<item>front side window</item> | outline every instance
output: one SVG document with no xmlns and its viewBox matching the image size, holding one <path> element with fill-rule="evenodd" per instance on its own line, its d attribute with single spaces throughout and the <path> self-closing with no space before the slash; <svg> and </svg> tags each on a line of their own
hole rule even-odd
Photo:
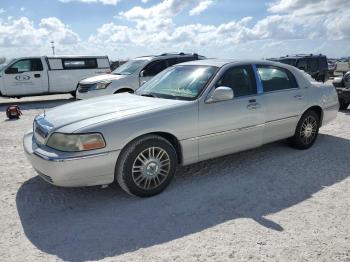
<svg viewBox="0 0 350 262">
<path fill-rule="evenodd" d="M 136 92 L 137 95 L 142 95 L 170 99 L 189 100 L 193 100 L 197 98 L 216 72 L 218 67 L 206 66 L 199 66 L 189 65 L 187 66 L 177 66 L 171 67 L 157 75 L 138 89 Z"/>
<path fill-rule="evenodd" d="M 223 86 L 232 88 L 234 92 L 234 97 L 238 97 L 256 94 L 257 93 L 256 82 L 252 68 L 250 65 L 246 65 L 248 66 L 244 66 L 234 67 L 229 69 L 225 72 L 220 80 L 216 83 L 216 87 Z"/>
<path fill-rule="evenodd" d="M 9 68 L 12 69 L 17 69 L 19 74 L 20 73 L 21 73 L 33 71 L 41 71 L 43 70 L 43 66 L 41 60 L 42 59 L 24 59 L 16 62 Z"/>
<path fill-rule="evenodd" d="M 167 64 L 166 60 L 158 60 L 160 61 L 155 61 L 151 63 L 147 66 L 145 67 L 144 72 L 144 76 L 154 76 L 156 75 L 162 71 L 167 68 Z"/>
<path fill-rule="evenodd" d="M 31 71 L 31 63 L 30 59 L 25 59 L 27 60 L 22 60 L 18 61 L 11 66 L 10 68 L 14 68 L 13 69 L 17 68 L 19 74 L 20 73 L 27 72 Z"/>
<path fill-rule="evenodd" d="M 283 90 L 288 89 L 297 88 L 297 84 L 295 79 L 293 75 L 288 70 L 281 68 L 280 68 L 273 66 L 258 66 L 258 73 L 262 82 L 263 88 L 264 88 L 264 92 L 269 92 Z"/>
<path fill-rule="evenodd" d="M 130 75 L 141 69 L 141 67 L 149 60 L 141 59 L 136 59 L 134 60 L 130 60 L 117 68 L 112 72 L 112 74 L 119 75 Z"/>
</svg>

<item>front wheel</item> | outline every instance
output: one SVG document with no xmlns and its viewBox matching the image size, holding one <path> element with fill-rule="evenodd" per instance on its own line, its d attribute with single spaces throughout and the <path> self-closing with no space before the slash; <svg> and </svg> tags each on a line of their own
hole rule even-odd
<svg viewBox="0 0 350 262">
<path fill-rule="evenodd" d="M 306 112 L 305 112 L 299 121 L 297 125 L 296 130 L 294 136 L 288 139 L 289 145 L 297 149 L 307 149 L 311 147 L 315 141 L 318 135 L 320 123 L 320 121 L 319 117 L 316 112 L 310 110 Z"/>
<path fill-rule="evenodd" d="M 117 163 L 115 175 L 118 183 L 127 193 L 141 197 L 149 197 L 157 194 L 163 191 L 168 185 L 174 177 L 177 165 L 177 156 L 176 151 L 171 143 L 162 137 L 155 135 L 148 135 L 135 140 L 130 143 L 126 148 L 122 150 L 120 158 Z"/>
</svg>

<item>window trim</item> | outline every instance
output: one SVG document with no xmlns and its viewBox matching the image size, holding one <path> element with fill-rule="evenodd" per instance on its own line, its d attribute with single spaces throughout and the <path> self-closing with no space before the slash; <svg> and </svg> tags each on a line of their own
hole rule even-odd
<svg viewBox="0 0 350 262">
<path fill-rule="evenodd" d="M 256 64 L 256 72 L 259 78 L 259 80 L 261 83 L 263 91 L 262 94 L 266 94 L 273 93 L 281 92 L 300 89 L 300 88 L 299 84 L 294 75 L 291 71 L 285 68 L 273 65 Z M 274 68 L 279 69 L 283 71 L 285 71 L 289 78 L 290 76 L 291 78 L 295 85 L 295 87 L 283 89 L 271 91 L 266 91 L 264 88 L 264 86 L 259 73 L 258 70 L 258 69 L 262 67 L 267 68 Z"/>
<path fill-rule="evenodd" d="M 254 67 L 254 65 L 252 64 L 242 64 L 240 65 L 233 65 L 227 68 L 219 75 L 218 80 L 213 83 L 213 90 L 210 90 L 210 93 L 218 87 L 217 84 L 222 78 L 226 72 L 234 68 L 246 67 L 250 67 L 251 68 L 251 72 L 248 72 L 248 74 L 251 73 L 253 74 L 249 77 L 250 80 L 254 79 L 253 87 L 255 83 L 255 87 L 256 93 L 252 94 L 245 95 L 239 96 L 234 95 L 233 101 L 234 100 L 236 99 L 248 97 L 255 96 L 259 95 L 258 85 L 258 81 L 256 78 Z"/>
</svg>

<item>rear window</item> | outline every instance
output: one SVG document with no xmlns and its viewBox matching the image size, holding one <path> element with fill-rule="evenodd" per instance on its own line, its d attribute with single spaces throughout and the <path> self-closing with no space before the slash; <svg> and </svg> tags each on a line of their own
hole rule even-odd
<svg viewBox="0 0 350 262">
<path fill-rule="evenodd" d="M 62 59 L 62 64 L 64 69 L 94 69 L 98 68 L 97 63 L 97 59 L 95 58 L 70 58 L 68 59 Z"/>
<path fill-rule="evenodd" d="M 295 79 L 293 75 L 287 70 L 286 69 L 273 66 L 268 66 L 260 65 L 262 66 L 258 66 L 258 73 L 262 82 L 264 90 L 264 92 L 270 92 L 289 89 L 296 88 L 297 88 L 297 84 Z"/>
</svg>

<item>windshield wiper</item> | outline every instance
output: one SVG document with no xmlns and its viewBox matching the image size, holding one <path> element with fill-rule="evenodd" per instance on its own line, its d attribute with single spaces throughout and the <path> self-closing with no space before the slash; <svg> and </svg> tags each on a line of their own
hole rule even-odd
<svg viewBox="0 0 350 262">
<path fill-rule="evenodd" d="M 151 97 L 157 98 L 158 97 L 151 93 L 143 93 L 141 94 L 140 95 L 140 96 Z"/>
</svg>

